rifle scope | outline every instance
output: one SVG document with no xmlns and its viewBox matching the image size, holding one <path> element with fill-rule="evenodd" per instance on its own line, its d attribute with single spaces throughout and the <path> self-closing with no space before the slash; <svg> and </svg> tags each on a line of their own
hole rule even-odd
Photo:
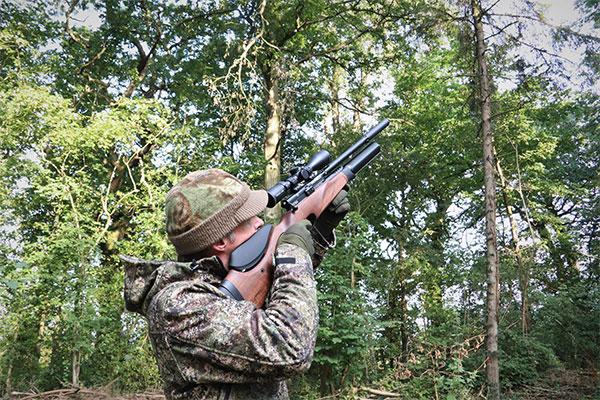
<svg viewBox="0 0 600 400">
<path fill-rule="evenodd" d="M 321 150 L 313 156 L 305 166 L 295 167 L 290 170 L 290 176 L 285 180 L 278 183 L 269 189 L 267 190 L 268 198 L 268 202 L 267 207 L 273 207 L 293 190 L 299 183 L 310 179 L 313 172 L 323 169 L 329 162 L 330 156 L 328 152 L 324 150 Z"/>
</svg>

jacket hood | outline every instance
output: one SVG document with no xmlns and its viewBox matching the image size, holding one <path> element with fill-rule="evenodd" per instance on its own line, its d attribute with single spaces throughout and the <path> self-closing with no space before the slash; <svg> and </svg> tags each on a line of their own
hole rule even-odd
<svg viewBox="0 0 600 400">
<path fill-rule="evenodd" d="M 219 278 L 217 282 L 221 280 L 225 277 L 226 272 L 220 260 L 216 257 L 202 259 L 192 268 L 192 263 L 188 262 L 164 261 L 156 261 L 148 260 L 122 255 L 121 254 L 120 258 L 124 266 L 125 273 L 124 284 L 124 297 L 127 310 L 146 316 L 146 312 L 154 296 L 164 288 L 170 284 L 179 281 L 194 279 L 197 277 L 197 272 L 207 272 L 212 273 Z"/>
</svg>

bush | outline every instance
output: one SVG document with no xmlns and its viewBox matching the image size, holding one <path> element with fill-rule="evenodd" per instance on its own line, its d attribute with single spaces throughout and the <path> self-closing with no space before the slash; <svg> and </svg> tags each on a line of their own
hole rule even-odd
<svg viewBox="0 0 600 400">
<path fill-rule="evenodd" d="M 509 388 L 526 384 L 532 384 L 538 381 L 550 368 L 558 366 L 559 362 L 551 347 L 530 336 L 525 336 L 519 331 L 508 330 L 506 331 L 501 331 L 499 338 L 500 358 L 500 372 L 503 387 Z"/>
</svg>

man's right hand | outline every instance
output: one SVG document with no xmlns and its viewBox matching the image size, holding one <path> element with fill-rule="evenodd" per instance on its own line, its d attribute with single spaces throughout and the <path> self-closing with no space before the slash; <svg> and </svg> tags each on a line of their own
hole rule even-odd
<svg viewBox="0 0 600 400">
<path fill-rule="evenodd" d="M 298 222 L 297 222 L 291 226 L 282 234 L 278 240 L 277 245 L 278 246 L 282 244 L 291 244 L 299 247 L 305 250 L 311 258 L 314 256 L 315 251 L 312 237 L 309 228 L 311 227 L 311 223 L 307 220 L 303 220 Z"/>
<path fill-rule="evenodd" d="M 347 196 L 348 192 L 347 187 L 338 193 L 338 194 L 315 222 L 314 227 L 322 236 L 326 240 L 331 242 L 333 239 L 333 232 L 346 215 L 350 209 L 350 203 Z"/>
</svg>

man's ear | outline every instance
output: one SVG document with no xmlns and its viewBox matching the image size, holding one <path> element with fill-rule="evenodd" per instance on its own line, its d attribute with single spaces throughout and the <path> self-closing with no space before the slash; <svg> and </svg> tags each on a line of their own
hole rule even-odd
<svg viewBox="0 0 600 400">
<path fill-rule="evenodd" d="M 210 246 L 210 249 L 215 253 L 221 253 L 226 249 L 227 245 L 227 244 L 224 238 L 218 241 Z"/>
</svg>

